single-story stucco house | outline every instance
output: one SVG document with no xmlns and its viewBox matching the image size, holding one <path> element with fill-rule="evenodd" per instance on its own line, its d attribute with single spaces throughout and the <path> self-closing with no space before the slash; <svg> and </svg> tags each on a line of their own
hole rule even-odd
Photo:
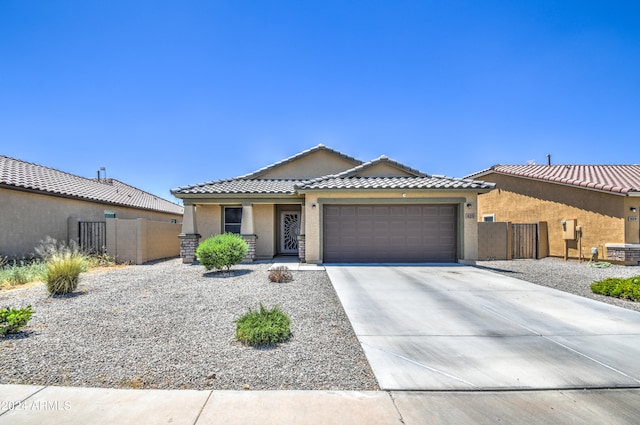
<svg viewBox="0 0 640 425">
<path fill-rule="evenodd" d="M 498 165 L 467 176 L 471 178 L 496 183 L 496 190 L 480 195 L 478 201 L 478 218 L 482 221 L 525 223 L 547 222 L 549 251 L 550 256 L 564 256 L 568 247 L 568 256 L 590 258 L 592 249 L 597 249 L 599 257 L 636 265 L 640 259 L 640 231 L 639 220 L 640 200 L 640 165 L 528 165 Z M 578 226 L 580 232 L 567 236 L 567 224 Z"/>
<path fill-rule="evenodd" d="M 470 180 L 429 175 L 383 156 L 367 163 L 322 145 L 314 147 L 251 173 L 239 177 L 182 187 L 172 190 L 173 195 L 183 200 L 185 209 L 181 240 L 181 255 L 185 262 L 193 261 L 200 239 L 226 232 L 240 233 L 250 245 L 248 259 L 270 259 L 278 255 L 295 255 L 307 263 L 338 262 L 469 262 L 477 260 L 477 195 L 492 190 L 494 184 Z"/>
<path fill-rule="evenodd" d="M 148 220 L 154 223 L 165 223 L 158 226 L 166 231 L 172 223 L 181 223 L 184 207 L 111 178 L 86 178 L 44 166 L 0 155 L 0 255 L 15 259 L 32 255 L 35 247 L 48 236 L 68 243 L 72 241 L 80 242 L 82 223 L 105 223 L 109 219 L 113 220 L 113 230 L 111 239 L 104 242 L 113 245 L 114 256 L 116 249 L 116 220 Z M 159 256 L 178 255 L 179 245 L 175 244 L 174 253 L 167 247 L 150 247 L 150 251 L 155 250 Z M 142 241 L 132 237 L 137 245 L 131 249 L 142 252 Z M 105 233 L 106 226 L 91 226 Z M 123 236 L 131 237 L 130 231 L 120 230 Z M 145 252 L 142 258 L 148 259 Z"/>
</svg>

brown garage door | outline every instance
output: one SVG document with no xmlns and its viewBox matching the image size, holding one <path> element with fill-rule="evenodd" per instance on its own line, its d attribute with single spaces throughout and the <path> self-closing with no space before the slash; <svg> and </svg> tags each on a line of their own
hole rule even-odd
<svg viewBox="0 0 640 425">
<path fill-rule="evenodd" d="M 324 262 L 455 262 L 457 258 L 457 205 L 325 205 L 323 212 L 323 250 Z"/>
</svg>

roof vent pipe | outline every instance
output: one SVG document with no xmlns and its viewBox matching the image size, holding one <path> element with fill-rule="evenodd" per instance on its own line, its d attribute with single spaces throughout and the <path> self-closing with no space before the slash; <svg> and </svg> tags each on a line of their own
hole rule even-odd
<svg viewBox="0 0 640 425">
<path fill-rule="evenodd" d="M 552 155 L 548 154 L 545 156 L 547 157 L 547 161 L 549 166 L 551 165 L 551 156 Z"/>
<path fill-rule="evenodd" d="M 97 181 L 100 182 L 100 170 L 97 170 Z"/>
</svg>

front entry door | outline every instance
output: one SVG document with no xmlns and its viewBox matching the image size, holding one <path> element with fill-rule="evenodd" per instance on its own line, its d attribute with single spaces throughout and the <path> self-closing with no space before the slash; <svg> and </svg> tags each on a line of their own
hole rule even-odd
<svg viewBox="0 0 640 425">
<path fill-rule="evenodd" d="M 298 254 L 298 236 L 300 233 L 300 213 L 293 211 L 281 211 L 280 234 L 280 252 L 283 254 Z"/>
</svg>

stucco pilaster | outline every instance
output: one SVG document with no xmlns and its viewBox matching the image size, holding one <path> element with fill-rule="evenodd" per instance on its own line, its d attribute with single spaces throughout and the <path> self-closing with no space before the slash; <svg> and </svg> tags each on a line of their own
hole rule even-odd
<svg viewBox="0 0 640 425">
<path fill-rule="evenodd" d="M 305 222 L 304 228 L 305 240 L 305 255 L 307 263 L 321 263 L 321 210 L 322 208 L 318 201 L 317 197 L 307 195 L 304 206 Z"/>
<path fill-rule="evenodd" d="M 478 259 L 478 225 L 477 216 L 478 212 L 477 203 L 477 196 L 467 196 L 463 205 L 461 205 L 462 213 L 462 220 L 463 232 L 462 230 L 463 237 L 461 242 L 463 245 L 461 255 L 462 253 L 461 263 L 475 263 Z"/>
<path fill-rule="evenodd" d="M 242 207 L 242 211 L 241 228 L 240 233 L 243 235 L 254 235 L 255 233 L 254 226 L 253 205 L 249 203 L 244 203 Z"/>
<path fill-rule="evenodd" d="M 196 234 L 198 233 L 197 229 L 197 225 L 196 206 L 192 204 L 184 204 L 184 211 L 182 227 L 182 232 L 181 234 L 185 235 Z"/>
</svg>

